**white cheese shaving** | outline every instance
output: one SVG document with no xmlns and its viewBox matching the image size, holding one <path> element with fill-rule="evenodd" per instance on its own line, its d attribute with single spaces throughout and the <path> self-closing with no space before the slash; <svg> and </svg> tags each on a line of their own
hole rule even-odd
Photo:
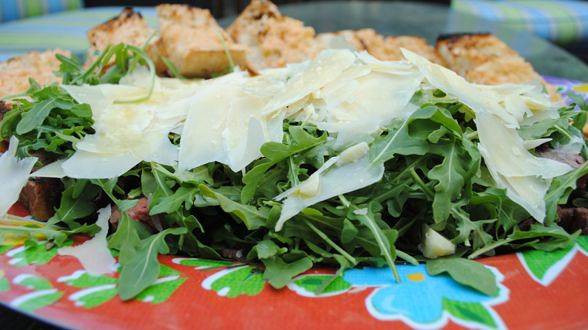
<svg viewBox="0 0 588 330">
<path fill-rule="evenodd" d="M 456 246 L 450 241 L 446 238 L 434 230 L 429 227 L 428 226 L 424 234 L 424 240 L 421 248 L 423 255 L 427 258 L 434 259 L 440 257 L 454 255 Z"/>
<path fill-rule="evenodd" d="M 166 165 L 174 165 L 178 158 L 178 149 L 168 140 L 168 134 L 175 129 L 185 120 L 190 100 L 200 87 L 200 83 L 186 83 L 176 79 L 156 78 L 152 95 L 148 100 L 134 103 L 117 103 L 117 100 L 132 98 L 146 94 L 150 80 L 148 73 L 141 69 L 120 80 L 121 85 L 71 86 L 62 86 L 77 102 L 89 104 L 93 114 L 95 134 L 88 135 L 76 145 L 77 152 L 69 159 L 63 163 L 62 167 L 66 175 L 73 178 L 111 178 L 121 175 L 142 161 L 153 161 Z"/>
<path fill-rule="evenodd" d="M 276 226 L 275 230 L 280 231 L 286 221 L 295 216 L 305 208 L 338 195 L 343 194 L 363 188 L 381 180 L 384 172 L 384 165 L 372 165 L 367 156 L 359 160 L 336 167 L 332 167 L 334 162 L 335 164 L 339 157 L 333 157 L 319 169 L 320 188 L 318 193 L 311 196 L 302 196 L 296 193 L 300 186 L 295 187 L 277 197 L 278 200 L 285 197 L 281 214 Z"/>
<path fill-rule="evenodd" d="M 352 90 L 336 92 L 347 97 L 338 103 L 324 98 L 326 111 L 325 120 L 315 123 L 321 128 L 333 133 L 337 133 L 337 146 L 342 146 L 363 141 L 386 125 L 395 118 L 405 118 L 409 116 L 414 108 L 408 107 L 410 100 L 421 84 L 422 77 L 417 70 L 413 70 L 413 75 L 395 75 L 386 73 L 372 72 L 353 81 L 356 87 Z"/>
<path fill-rule="evenodd" d="M 281 142 L 283 133 L 283 115 L 278 115 L 272 119 L 262 116 L 260 112 L 266 103 L 268 98 L 255 96 L 244 92 L 246 80 L 242 73 L 225 76 L 203 88 L 192 100 L 186 122 L 183 129 L 179 155 L 179 170 L 188 170 L 212 162 L 217 161 L 227 165 L 235 172 L 240 171 L 253 161 L 261 156 L 260 148 L 265 143 L 270 141 Z"/>
<path fill-rule="evenodd" d="M 30 175 L 31 177 L 44 178 L 64 178 L 66 175 L 62 167 L 62 166 L 65 161 L 66 160 L 58 160 L 34 172 Z"/>
<path fill-rule="evenodd" d="M 406 59 L 417 67 L 425 77 L 428 83 L 434 87 L 439 89 L 452 96 L 456 97 L 461 102 L 476 111 L 484 111 L 492 113 L 501 118 L 509 127 L 518 128 L 519 124 L 517 118 L 504 109 L 501 105 L 496 93 L 489 89 L 482 88 L 478 85 L 472 84 L 467 81 L 456 73 L 439 65 L 432 63 L 423 57 L 405 49 L 401 49 L 403 54 Z"/>
<path fill-rule="evenodd" d="M 293 75 L 288 81 L 283 92 L 277 95 L 265 106 L 264 113 L 272 113 L 275 111 L 280 110 L 300 100 L 329 83 L 335 80 L 348 68 L 353 65 L 356 58 L 354 52 L 347 50 L 325 50 L 318 55 L 313 61 L 306 65 L 292 66 L 291 74 Z"/>
<path fill-rule="evenodd" d="M 479 143 L 478 148 L 497 186 L 506 189 L 508 197 L 528 211 L 530 215 L 540 222 L 544 221 L 546 208 L 544 198 L 552 178 L 562 175 L 572 170 L 572 166 L 549 159 L 535 156 L 528 151 L 529 143 L 525 143 L 516 130 L 521 122 L 533 117 L 538 110 L 542 116 L 551 116 L 554 109 L 546 96 L 540 97 L 536 87 L 523 85 L 485 86 L 471 84 L 455 73 L 431 62 L 415 53 L 402 49 L 404 56 L 424 74 L 428 83 L 450 95 L 456 97 L 475 112 Z"/>
<path fill-rule="evenodd" d="M 340 153 L 339 158 L 336 165 L 340 166 L 345 164 L 354 162 L 363 157 L 368 153 L 369 149 L 369 145 L 365 142 L 361 142 L 344 150 L 344 151 Z"/>
<path fill-rule="evenodd" d="M 498 117 L 483 111 L 477 111 L 475 120 L 477 128 L 480 145 L 486 150 L 487 156 L 485 160 L 492 162 L 495 169 L 503 175 L 512 177 L 527 176 L 536 176 L 544 178 L 551 178 L 562 175 L 572 170 L 569 165 L 547 158 L 537 157 L 530 153 L 525 146 L 524 140 L 519 136 L 516 130 L 508 127 Z"/>
<path fill-rule="evenodd" d="M 58 249 L 58 254 L 65 256 L 72 256 L 78 259 L 86 271 L 91 275 L 99 275 L 114 272 L 116 269 L 116 261 L 109 251 L 106 237 L 108 232 L 109 227 L 108 222 L 111 216 L 111 207 L 109 206 L 98 211 L 99 213 L 96 223 L 101 229 L 93 238 L 79 245 L 71 247 L 65 247 Z"/>
<path fill-rule="evenodd" d="M 21 159 L 16 158 L 16 153 L 18 145 L 18 139 L 15 137 L 11 137 L 9 147 L 9 149 L 0 156 L 0 217 L 4 216 L 10 208 L 18 199 L 21 191 L 28 181 L 31 171 L 38 159 L 34 157 L 30 157 Z"/>
</svg>

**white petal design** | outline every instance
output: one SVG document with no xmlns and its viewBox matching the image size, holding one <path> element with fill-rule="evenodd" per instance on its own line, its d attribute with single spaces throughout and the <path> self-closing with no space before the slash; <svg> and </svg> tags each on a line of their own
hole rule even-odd
<svg viewBox="0 0 588 330">
<path fill-rule="evenodd" d="M 30 157 L 21 159 L 16 158 L 16 153 L 18 145 L 18 140 L 15 136 L 10 139 L 9 149 L 4 153 L 0 157 L 0 217 L 4 216 L 12 205 L 18 200 L 21 191 L 28 181 L 31 171 L 38 159 L 34 157 Z"/>
<path fill-rule="evenodd" d="M 111 214 L 111 207 L 109 206 L 98 211 L 99 213 L 96 223 L 101 229 L 93 238 L 79 245 L 71 247 L 63 247 L 58 250 L 58 255 L 63 255 L 76 257 L 80 262 L 86 271 L 91 275 L 97 275 L 110 273 L 116 270 L 116 261 L 109 251 L 106 238 L 109 227 L 109 221 Z"/>
</svg>

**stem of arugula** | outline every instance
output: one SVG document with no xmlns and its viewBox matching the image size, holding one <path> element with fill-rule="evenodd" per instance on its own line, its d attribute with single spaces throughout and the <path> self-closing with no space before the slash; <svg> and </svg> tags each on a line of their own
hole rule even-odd
<svg viewBox="0 0 588 330">
<path fill-rule="evenodd" d="M 401 280 L 393 259 L 391 258 L 391 254 L 383 240 L 381 233 L 381 229 L 377 225 L 374 219 L 366 215 L 361 215 L 366 220 L 366 224 L 372 233 L 377 242 L 383 256 L 392 272 L 394 277 L 397 282 L 401 282 Z M 337 195 L 343 205 L 347 208 L 355 211 L 359 209 L 358 207 L 352 204 L 342 195 Z"/>
<path fill-rule="evenodd" d="M 434 193 L 424 182 L 420 177 L 414 168 L 411 168 L 410 171 L 411 176 L 415 182 L 426 194 L 430 199 L 434 199 Z"/>
<path fill-rule="evenodd" d="M 329 239 L 327 235 L 321 231 L 315 226 L 308 221 L 304 220 L 305 224 L 312 230 L 322 239 L 328 244 L 354 265 L 358 264 L 357 263 L 356 259 L 347 253 L 344 249 L 339 246 L 333 241 Z"/>
</svg>

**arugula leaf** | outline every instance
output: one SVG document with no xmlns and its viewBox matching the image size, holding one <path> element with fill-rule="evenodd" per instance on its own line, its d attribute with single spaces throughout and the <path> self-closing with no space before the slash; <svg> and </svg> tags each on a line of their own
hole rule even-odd
<svg viewBox="0 0 588 330">
<path fill-rule="evenodd" d="M 267 158 L 258 161 L 252 169 L 244 175 L 242 180 L 245 185 L 241 193 L 241 201 L 248 204 L 254 197 L 256 191 L 260 184 L 263 180 L 267 171 L 277 164 L 296 154 L 301 153 L 322 144 L 326 141 L 326 134 L 316 137 L 306 132 L 301 126 L 289 126 L 289 133 L 291 142 L 287 144 L 272 142 L 265 143 L 261 148 L 261 152 Z"/>
<path fill-rule="evenodd" d="M 31 131 L 41 125 L 45 120 L 49 114 L 55 107 L 55 99 L 51 98 L 34 104 L 31 109 L 24 113 L 21 119 L 16 127 L 16 133 L 20 135 L 25 134 Z"/>
<path fill-rule="evenodd" d="M 435 180 L 438 182 L 435 186 L 435 194 L 433 202 L 433 216 L 436 223 L 441 222 L 446 220 L 449 216 L 451 212 L 451 205 L 453 200 L 458 197 L 463 188 L 465 181 L 466 170 L 463 167 L 459 148 L 454 140 L 452 143 L 439 149 L 444 158 L 442 163 L 434 167 L 429 171 L 428 176 L 431 180 Z"/>
<path fill-rule="evenodd" d="M 282 249 L 275 243 L 271 240 L 265 239 L 256 244 L 250 251 L 247 257 L 249 259 L 253 259 L 256 257 L 260 259 L 267 259 L 286 252 L 287 249 Z"/>
<path fill-rule="evenodd" d="M 148 237 L 150 234 L 148 230 L 140 222 L 133 220 L 126 212 L 122 212 L 116 231 L 109 237 L 108 242 L 109 248 L 119 250 L 119 261 L 121 264 L 127 262 L 134 253 L 135 248 L 139 245 L 141 239 Z"/>
<path fill-rule="evenodd" d="M 184 228 L 170 228 L 140 241 L 131 255 L 126 255 L 125 260 L 120 262 L 122 267 L 118 284 L 119 286 L 119 294 L 122 300 L 128 300 L 134 297 L 146 288 L 155 282 L 159 275 L 160 269 L 160 265 L 157 259 L 159 253 L 164 254 L 169 253 L 169 248 L 165 240 L 166 236 L 184 234 L 188 231 Z"/>
<path fill-rule="evenodd" d="M 269 282 L 274 288 L 279 289 L 284 287 L 296 276 L 308 270 L 312 267 L 313 263 L 311 259 L 307 257 L 305 257 L 290 263 L 286 263 L 281 257 L 274 257 L 262 260 L 266 268 L 262 277 Z"/>
<path fill-rule="evenodd" d="M 202 184 L 199 187 L 203 195 L 210 198 L 216 199 L 223 211 L 234 215 L 244 223 L 249 230 L 253 230 L 266 225 L 268 216 L 267 211 L 263 208 L 258 209 L 252 206 L 239 203 L 232 200 Z"/>
<path fill-rule="evenodd" d="M 498 296 L 499 290 L 497 280 L 493 272 L 480 263 L 470 260 L 462 258 L 443 258 L 439 259 L 427 260 L 426 265 L 427 270 L 430 275 L 437 275 L 442 273 L 446 273 L 459 283 L 468 286 L 489 296 Z"/>
<path fill-rule="evenodd" d="M 545 197 L 547 212 L 545 222 L 546 225 L 552 224 L 557 219 L 557 205 L 566 203 L 571 193 L 576 187 L 577 180 L 588 174 L 588 162 L 585 162 L 582 166 L 568 173 L 553 179 L 551 186 Z"/>
<path fill-rule="evenodd" d="M 149 214 L 153 215 L 165 213 L 172 213 L 178 211 L 184 204 L 188 208 L 192 206 L 197 190 L 197 188 L 187 187 L 179 187 L 172 195 L 163 197 L 157 200 L 157 202 L 150 205 L 150 210 Z"/>
<path fill-rule="evenodd" d="M 390 126 L 389 126 L 387 135 L 382 135 L 375 139 L 369 150 L 369 157 L 372 163 L 385 162 L 393 158 L 396 154 L 403 155 L 424 155 L 428 150 L 428 144 L 426 140 L 414 137 L 409 134 L 409 125 L 411 121 L 409 118 L 398 126 L 398 121 Z"/>
<path fill-rule="evenodd" d="M 358 233 L 358 230 L 349 219 L 344 219 L 343 221 L 343 225 L 341 233 L 341 242 L 345 244 L 351 242 L 355 238 Z"/>
<path fill-rule="evenodd" d="M 98 209 L 94 202 L 99 193 L 99 191 L 97 187 L 91 184 L 86 180 L 71 180 L 66 182 L 66 187 L 62 194 L 60 205 L 57 209 L 54 215 L 48 222 L 50 224 L 56 224 L 60 222 L 66 223 L 71 230 L 77 228 L 81 225 L 75 221 L 89 216 L 95 213 Z"/>
<path fill-rule="evenodd" d="M 355 217 L 365 226 L 370 230 L 379 248 L 380 255 L 383 256 L 388 266 L 391 270 L 397 282 L 400 282 L 400 277 L 394 264 L 396 257 L 396 252 L 394 244 L 398 234 L 396 230 L 391 230 L 390 232 L 392 236 L 390 238 L 386 236 L 385 232 L 380 228 L 375 218 L 374 209 L 378 206 L 374 202 L 370 203 L 366 209 L 367 213 L 359 212 L 360 208 L 351 204 L 341 195 L 340 198 L 345 206 L 352 210 Z"/>
</svg>

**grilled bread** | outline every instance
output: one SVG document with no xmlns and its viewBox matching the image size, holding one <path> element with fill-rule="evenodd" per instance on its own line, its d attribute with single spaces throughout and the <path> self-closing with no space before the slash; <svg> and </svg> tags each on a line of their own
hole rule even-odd
<svg viewBox="0 0 588 330">
<path fill-rule="evenodd" d="M 56 54 L 61 54 L 66 56 L 70 56 L 70 52 L 57 49 L 55 50 L 49 50 L 42 52 L 31 52 L 24 55 L 15 57 L 0 63 L 0 97 L 3 97 L 24 92 L 29 88 L 29 78 L 35 79 L 40 85 L 44 85 L 61 81 L 60 77 L 55 76 L 53 72 L 59 68 L 60 62 L 56 59 Z"/>
<path fill-rule="evenodd" d="M 492 34 L 485 33 L 481 34 L 462 34 L 446 35 L 439 37 L 436 46 L 436 50 L 446 63 L 447 67 L 464 77 L 469 81 L 481 84 L 524 83 L 535 81 L 542 81 L 541 76 L 534 70 L 532 66 L 521 57 L 518 53 Z"/>
<path fill-rule="evenodd" d="M 313 28 L 304 26 L 303 22 L 282 15 L 273 3 L 263 0 L 253 0 L 227 30 L 234 41 L 248 48 L 247 59 L 254 70 L 284 66 L 288 63 L 299 62 L 311 57 L 316 53 L 314 40 L 315 32 Z"/>
<path fill-rule="evenodd" d="M 316 41 L 318 49 L 324 49 L 337 46 L 338 40 L 342 39 L 350 45 L 354 49 L 360 51 L 366 51 L 375 57 L 381 60 L 395 61 L 403 58 L 400 48 L 405 48 L 423 56 L 436 63 L 441 63 L 440 59 L 437 55 L 433 47 L 428 44 L 425 39 L 419 37 L 409 36 L 394 36 L 384 37 L 372 29 L 362 29 L 358 30 L 345 30 L 332 33 L 322 33 L 317 36 Z"/>
<path fill-rule="evenodd" d="M 114 45 L 123 43 L 140 47 L 147 43 L 150 37 L 154 36 L 155 31 L 149 27 L 140 13 L 136 12 L 131 8 L 125 8 L 119 15 L 89 30 L 87 34 L 90 45 L 87 58 L 87 63 L 92 63 L 96 59 L 96 55 L 110 45 Z"/>
<path fill-rule="evenodd" d="M 235 65 L 245 66 L 245 47 L 235 44 L 224 30 L 218 24 L 208 10 L 191 7 L 184 5 L 168 5 L 158 5 L 157 10 L 160 28 L 160 36 L 156 41 L 154 47 L 159 56 L 164 56 L 171 61 L 184 77 L 203 77 L 226 71 L 229 67 L 232 60 Z M 164 68 L 161 61 L 156 59 L 159 72 Z M 153 51 L 151 51 L 152 57 L 157 57 Z"/>
</svg>

